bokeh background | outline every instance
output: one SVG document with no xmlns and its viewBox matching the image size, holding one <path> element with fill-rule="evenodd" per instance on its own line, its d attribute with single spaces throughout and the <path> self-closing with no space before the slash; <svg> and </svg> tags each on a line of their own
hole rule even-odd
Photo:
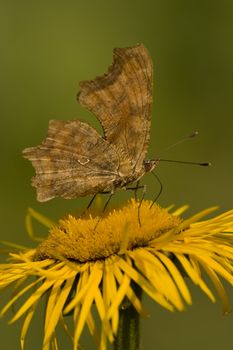
<svg viewBox="0 0 233 350">
<path fill-rule="evenodd" d="M 104 73 L 111 62 L 113 48 L 133 45 L 137 43 L 144 43 L 151 53 L 154 63 L 154 100 L 149 157 L 157 157 L 162 149 L 196 130 L 200 136 L 161 154 L 165 158 L 193 161 L 212 161 L 212 167 L 205 168 L 193 166 L 162 163 L 156 168 L 163 185 L 163 193 L 159 199 L 161 205 L 189 203 L 191 207 L 189 213 L 217 204 L 223 211 L 232 207 L 233 93 L 233 1 L 198 0 L 194 1 L 180 0 L 104 0 L 93 1 L 69 0 L 65 1 L 53 0 L 30 1 L 26 0 L 0 0 L 0 41 L 1 49 L 0 60 L 1 138 L 1 194 L 0 198 L 1 228 L 0 239 L 33 246 L 26 233 L 24 224 L 25 210 L 30 206 L 55 220 L 69 212 L 83 209 L 90 198 L 71 200 L 57 199 L 41 204 L 36 201 L 35 191 L 29 184 L 34 171 L 29 162 L 20 157 L 23 148 L 39 144 L 45 136 L 49 119 L 81 119 L 87 121 L 100 130 L 98 123 L 93 116 L 77 104 L 76 97 L 79 81 L 93 78 Z M 142 349 L 178 350 L 195 349 L 226 349 L 232 343 L 233 315 L 223 316 L 219 304 L 214 305 L 194 287 L 190 287 L 193 294 L 193 306 L 188 308 L 186 312 L 172 314 L 146 299 L 145 302 L 151 311 L 151 318 L 142 322 Z M 9 315 L 0 321 L 1 348 L 5 350 L 19 349 L 19 325 L 6 326 Z M 39 318 L 33 323 L 31 335 L 27 342 L 28 349 L 40 350 L 41 327 Z M 148 175 L 144 180 L 148 187 L 147 198 L 153 198 L 159 189 L 152 176 Z M 118 193 L 113 200 L 114 205 L 124 202 L 131 193 Z M 86 334 L 81 342 L 85 349 L 95 348 Z M 61 349 L 71 349 L 63 336 Z M 228 288 L 229 293 L 233 294 L 233 288 Z M 43 232 L 42 228 L 38 227 L 38 233 Z"/>
</svg>

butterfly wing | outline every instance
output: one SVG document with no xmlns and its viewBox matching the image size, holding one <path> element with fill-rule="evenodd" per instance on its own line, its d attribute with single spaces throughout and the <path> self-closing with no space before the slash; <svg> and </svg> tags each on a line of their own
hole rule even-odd
<svg viewBox="0 0 233 350">
<path fill-rule="evenodd" d="M 123 151 L 131 161 L 132 169 L 136 171 L 141 169 L 143 161 L 146 155 L 149 139 L 149 133 L 151 121 L 152 87 L 152 78 L 153 70 L 151 58 L 146 48 L 142 44 L 133 47 L 117 49 L 114 50 L 113 64 L 109 68 L 108 73 L 91 81 L 84 81 L 80 83 L 80 91 L 78 95 L 78 100 L 81 105 L 93 112 L 100 121 L 104 130 L 105 136 L 107 141 Z"/>
<path fill-rule="evenodd" d="M 23 152 L 24 157 L 30 160 L 36 171 L 36 176 L 32 179 L 32 183 L 37 189 L 37 199 L 40 201 L 45 201 L 59 196 L 69 199 L 104 191 L 111 189 L 112 184 L 118 173 L 121 154 L 117 153 L 115 147 L 105 140 L 89 125 L 78 120 L 70 121 L 65 121 L 51 120 L 49 124 L 48 135 L 41 145 L 30 148 L 26 148 Z"/>
</svg>

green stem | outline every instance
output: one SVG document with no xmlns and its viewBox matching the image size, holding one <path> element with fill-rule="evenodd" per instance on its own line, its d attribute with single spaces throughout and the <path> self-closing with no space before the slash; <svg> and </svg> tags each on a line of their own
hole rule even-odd
<svg viewBox="0 0 233 350">
<path fill-rule="evenodd" d="M 120 309 L 120 313 L 118 331 L 114 344 L 114 350 L 140 350 L 140 316 L 131 303 L 125 307 L 124 306 Z M 142 291 L 139 287 L 134 285 L 133 288 L 137 296 L 140 300 L 142 296 Z"/>
</svg>

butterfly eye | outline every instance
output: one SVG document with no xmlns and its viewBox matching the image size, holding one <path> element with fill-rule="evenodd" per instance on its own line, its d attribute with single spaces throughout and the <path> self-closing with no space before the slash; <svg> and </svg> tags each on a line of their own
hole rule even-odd
<svg viewBox="0 0 233 350">
<path fill-rule="evenodd" d="M 143 165 L 144 163 L 144 168 L 145 172 L 149 172 L 153 170 L 157 163 L 157 161 L 155 160 L 144 160 Z"/>
</svg>

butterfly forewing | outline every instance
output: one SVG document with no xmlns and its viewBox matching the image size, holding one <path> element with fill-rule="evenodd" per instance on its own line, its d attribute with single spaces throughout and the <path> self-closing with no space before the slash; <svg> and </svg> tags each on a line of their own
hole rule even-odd
<svg viewBox="0 0 233 350">
<path fill-rule="evenodd" d="M 140 170 L 146 155 L 149 139 L 149 135 L 151 115 L 152 93 L 152 61 L 146 48 L 142 45 L 138 45 L 133 47 L 114 50 L 114 59 L 112 64 L 109 68 L 108 73 L 91 81 L 85 81 L 80 83 L 80 91 L 78 95 L 78 102 L 94 113 L 101 123 L 107 140 L 118 148 L 123 150 L 130 160 L 132 165 L 132 170 Z"/>
<path fill-rule="evenodd" d="M 64 122 L 52 120 L 49 124 L 48 136 L 42 144 L 36 147 L 28 148 L 23 151 L 23 155 L 31 161 L 36 170 L 36 175 L 33 179 L 33 184 L 37 189 L 37 199 L 40 201 L 45 201 L 58 196 L 66 198 L 74 198 L 106 190 L 111 185 L 118 173 L 120 158 L 114 147 L 105 140 L 89 125 L 78 120 Z"/>
</svg>

